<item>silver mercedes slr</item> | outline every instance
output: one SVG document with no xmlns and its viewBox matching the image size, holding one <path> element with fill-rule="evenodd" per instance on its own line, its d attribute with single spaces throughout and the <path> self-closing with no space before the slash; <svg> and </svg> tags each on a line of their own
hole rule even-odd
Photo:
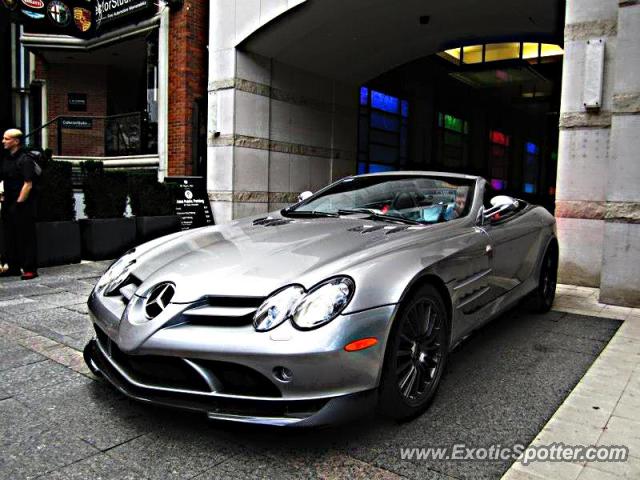
<svg viewBox="0 0 640 480">
<path fill-rule="evenodd" d="M 473 332 L 526 297 L 531 308 L 543 313 L 551 307 L 555 293 L 558 252 L 554 217 L 541 207 L 503 195 L 492 196 L 490 185 L 481 177 L 431 172 L 397 172 L 346 177 L 313 194 L 305 192 L 296 204 L 273 213 L 170 235 L 136 247 L 115 262 L 99 281 L 87 302 L 96 333 L 85 349 L 85 359 L 91 370 L 128 396 L 141 401 L 203 412 L 212 419 L 286 426 L 315 426 L 345 421 L 372 410 L 396 419 L 410 419 L 427 408 L 440 383 L 449 352 Z"/>
</svg>

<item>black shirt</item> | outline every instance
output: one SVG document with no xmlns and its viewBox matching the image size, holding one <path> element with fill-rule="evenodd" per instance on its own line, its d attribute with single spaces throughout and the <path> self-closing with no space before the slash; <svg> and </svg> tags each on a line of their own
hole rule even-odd
<svg viewBox="0 0 640 480">
<path fill-rule="evenodd" d="M 0 180 L 4 181 L 4 188 L 5 204 L 12 204 L 16 202 L 19 197 L 22 188 L 25 182 L 33 181 L 35 176 L 35 167 L 33 159 L 25 153 L 22 148 L 13 154 L 6 155 L 2 161 L 0 169 Z M 28 200 L 33 196 L 30 194 Z"/>
</svg>

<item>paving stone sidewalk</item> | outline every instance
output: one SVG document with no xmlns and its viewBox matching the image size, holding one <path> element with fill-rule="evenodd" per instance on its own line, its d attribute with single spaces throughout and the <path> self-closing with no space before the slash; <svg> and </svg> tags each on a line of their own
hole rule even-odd
<svg viewBox="0 0 640 480">
<path fill-rule="evenodd" d="M 624 440 L 635 438 L 631 425 L 639 408 L 634 383 L 638 370 L 617 365 L 637 344 L 638 332 L 630 321 L 635 311 L 608 309 L 607 316 L 624 320 L 623 326 L 608 345 L 619 323 L 597 318 L 607 308 L 596 301 L 595 292 L 562 286 L 559 290 L 558 311 L 540 317 L 518 310 L 488 326 L 454 354 L 440 392 L 429 411 L 411 423 L 400 425 L 370 416 L 351 426 L 299 432 L 206 421 L 203 416 L 168 410 L 130 401 L 90 375 L 80 352 L 92 334 L 86 307 L 86 297 L 109 262 L 88 262 L 77 265 L 43 269 L 41 277 L 31 282 L 0 279 L 0 479 L 143 479 L 361 478 L 401 479 L 499 478 L 509 465 L 486 462 L 434 463 L 402 461 L 398 450 L 403 446 L 447 445 L 462 441 L 475 445 L 493 441 L 538 441 L 556 428 L 552 415 L 603 348 L 615 355 L 608 360 L 604 355 L 591 367 L 591 372 L 617 378 L 603 386 L 596 383 L 586 387 L 608 392 L 614 383 L 621 397 L 604 402 L 609 431 L 626 433 Z M 557 464 L 553 470 L 522 470 L 516 465 L 506 473 L 509 478 L 575 478 L 591 467 Z M 601 474 L 640 478 L 637 460 L 597 471 Z M 633 452 L 640 452 L 640 442 L 634 439 Z M 603 432 L 602 441 L 610 441 Z"/>
<path fill-rule="evenodd" d="M 611 480 L 621 478 L 640 479 L 640 309 L 614 306 L 603 304 L 598 301 L 598 289 L 559 284 L 554 309 L 577 314 L 622 319 L 623 324 L 592 366 L 530 445 L 532 447 L 562 443 L 568 445 L 625 446 L 629 448 L 629 459 L 624 462 L 599 462 L 559 463 L 539 462 L 526 465 L 516 462 L 504 476 L 502 480 Z"/>
</svg>

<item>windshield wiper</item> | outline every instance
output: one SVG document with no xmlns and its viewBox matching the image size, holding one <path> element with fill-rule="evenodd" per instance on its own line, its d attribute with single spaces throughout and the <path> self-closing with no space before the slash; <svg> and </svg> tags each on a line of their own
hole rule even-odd
<svg viewBox="0 0 640 480">
<path fill-rule="evenodd" d="M 415 220 L 410 219 L 403 217 L 391 215 L 384 214 L 380 213 L 375 210 L 366 208 L 355 208 L 351 209 L 339 209 L 337 213 L 341 215 L 361 213 L 363 214 L 367 214 L 369 218 L 385 221 L 393 222 L 397 222 L 414 225 L 422 225 L 422 223 Z"/>
<path fill-rule="evenodd" d="M 325 217 L 338 217 L 339 215 L 338 213 L 318 211 L 312 210 L 289 210 L 285 209 L 281 211 L 282 216 L 293 217 L 318 218 Z"/>
</svg>

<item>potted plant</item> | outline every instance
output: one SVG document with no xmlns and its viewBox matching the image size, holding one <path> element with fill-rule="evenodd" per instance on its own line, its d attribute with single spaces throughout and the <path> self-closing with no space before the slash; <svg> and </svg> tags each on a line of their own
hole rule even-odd
<svg viewBox="0 0 640 480">
<path fill-rule="evenodd" d="M 129 193 L 132 212 L 136 219 L 136 242 L 140 244 L 149 241 L 158 237 L 179 231 L 181 226 L 179 217 L 175 213 L 175 196 L 171 185 L 157 182 L 155 174 L 141 173 L 129 173 Z"/>
<path fill-rule="evenodd" d="M 124 217 L 127 199 L 127 184 L 126 173 L 118 171 L 108 172 L 104 171 L 102 162 L 87 161 L 81 163 L 82 172 L 85 178 L 83 184 L 85 212 L 88 218 L 80 220 L 80 227 L 82 243 L 82 258 L 96 260 L 115 258 L 135 244 L 136 227 L 135 218 L 131 217 Z"/>
<path fill-rule="evenodd" d="M 72 167 L 71 163 L 49 160 L 49 156 L 45 154 L 39 158 L 43 159 L 41 167 L 43 171 L 36 182 L 37 220 L 36 226 L 37 238 L 37 255 L 39 267 L 78 263 L 81 259 L 80 229 L 78 224 L 75 220 L 75 201 L 73 193 L 72 174 Z"/>
</svg>

